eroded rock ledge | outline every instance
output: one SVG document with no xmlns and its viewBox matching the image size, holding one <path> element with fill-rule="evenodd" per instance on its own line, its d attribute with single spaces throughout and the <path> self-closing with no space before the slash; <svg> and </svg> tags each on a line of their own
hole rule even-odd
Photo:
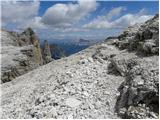
<svg viewBox="0 0 160 120">
<path fill-rule="evenodd" d="M 111 63 L 110 65 L 112 69 L 112 71 L 118 72 L 120 75 L 125 77 L 125 80 L 119 88 L 120 94 L 119 98 L 118 98 L 116 106 L 115 106 L 118 113 L 122 118 L 158 118 L 159 114 L 159 62 L 158 64 L 159 58 L 159 21 L 159 15 L 156 15 L 155 17 L 141 25 L 131 27 L 118 37 L 111 40 L 108 39 L 108 44 L 117 46 L 120 50 L 126 50 L 131 53 L 122 53 L 110 59 Z"/>
</svg>

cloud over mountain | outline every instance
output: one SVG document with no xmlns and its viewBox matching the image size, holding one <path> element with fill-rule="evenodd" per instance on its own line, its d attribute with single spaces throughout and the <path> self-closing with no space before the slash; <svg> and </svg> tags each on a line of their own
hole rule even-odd
<svg viewBox="0 0 160 120">
<path fill-rule="evenodd" d="M 151 18 L 152 17 L 154 16 L 152 15 L 148 15 L 144 14 L 144 9 L 141 9 L 138 13 L 134 14 L 129 13 L 127 14 L 121 16 L 121 14 L 122 11 L 126 9 L 122 7 L 116 7 L 118 8 L 114 8 L 110 10 L 107 14 L 107 15 L 98 16 L 98 17 L 83 26 L 84 28 L 93 29 L 104 29 L 119 28 L 123 28 L 133 25 L 137 23 L 142 23 Z M 117 17 L 115 16 L 120 16 L 122 17 L 120 17 L 116 19 L 112 20 L 113 17 Z"/>
<path fill-rule="evenodd" d="M 106 35 L 115 33 L 118 34 L 122 29 L 134 24 L 143 22 L 147 20 L 152 17 L 156 12 L 157 14 L 158 6 L 155 2 L 150 2 L 150 5 L 146 2 L 141 2 L 144 4 L 139 4 L 139 2 L 114 2 L 106 1 L 86 0 L 64 1 L 45 1 L 34 0 L 30 1 L 20 0 L 22 1 L 16 0 L 13 1 L 9 0 L 1 1 L 2 13 L 2 20 L 2 27 L 7 29 L 20 31 L 25 28 L 32 27 L 40 36 L 44 36 L 44 38 L 51 36 L 49 39 L 56 38 L 63 36 L 67 38 L 70 35 L 75 37 L 73 39 L 79 35 L 82 39 L 84 36 L 88 36 L 88 34 L 94 38 L 102 39 L 106 37 Z M 123 28 L 121 29 L 115 29 L 117 28 Z"/>
</svg>

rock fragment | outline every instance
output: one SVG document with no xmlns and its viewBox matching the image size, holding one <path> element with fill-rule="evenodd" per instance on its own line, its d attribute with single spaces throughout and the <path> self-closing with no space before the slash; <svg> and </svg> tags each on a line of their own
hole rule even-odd
<svg viewBox="0 0 160 120">
<path fill-rule="evenodd" d="M 82 102 L 81 101 L 76 99 L 77 98 L 67 98 L 66 101 L 66 105 L 73 108 L 74 107 L 75 107 L 79 106 Z"/>
</svg>

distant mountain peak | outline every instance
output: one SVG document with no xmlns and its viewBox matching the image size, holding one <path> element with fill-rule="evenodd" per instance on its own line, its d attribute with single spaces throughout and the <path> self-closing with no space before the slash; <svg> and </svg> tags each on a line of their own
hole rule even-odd
<svg viewBox="0 0 160 120">
<path fill-rule="evenodd" d="M 32 30 L 33 29 L 29 27 L 25 29 L 23 33 L 22 31 L 22 34 L 31 35 L 35 34 L 36 33 Z"/>
</svg>

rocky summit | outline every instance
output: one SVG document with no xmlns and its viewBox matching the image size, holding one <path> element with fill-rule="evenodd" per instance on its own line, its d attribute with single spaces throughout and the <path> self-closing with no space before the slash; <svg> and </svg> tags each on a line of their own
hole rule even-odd
<svg viewBox="0 0 160 120">
<path fill-rule="evenodd" d="M 158 119 L 159 113 L 159 62 L 158 64 L 159 56 L 159 17 L 157 14 L 155 17 L 140 25 L 131 26 L 119 36 L 115 37 L 110 37 L 103 42 L 92 46 L 78 53 L 72 55 L 68 57 L 53 61 L 11 81 L 1 85 L 2 89 L 1 104 L 2 110 L 1 118 L 63 118 L 67 119 L 86 118 L 104 119 L 111 118 L 132 118 L 137 119 L 154 118 Z M 8 41 L 9 44 L 12 41 Z"/>
<path fill-rule="evenodd" d="M 19 76 L 28 72 L 38 67 L 51 61 L 51 56 L 49 56 L 50 54 L 43 59 L 43 54 L 41 51 L 39 39 L 32 29 L 30 28 L 28 28 L 21 33 L 14 32 L 3 30 L 1 30 L 1 54 L 2 58 L 1 67 L 1 82 L 4 83 L 12 80 Z M 46 60 L 46 57 L 50 58 L 48 59 L 50 60 Z M 47 50 L 49 51 L 49 47 Z"/>
<path fill-rule="evenodd" d="M 52 61 L 53 60 L 52 57 L 51 53 L 50 46 L 47 40 L 45 40 L 44 43 L 43 54 L 44 64 L 46 64 Z"/>
</svg>

